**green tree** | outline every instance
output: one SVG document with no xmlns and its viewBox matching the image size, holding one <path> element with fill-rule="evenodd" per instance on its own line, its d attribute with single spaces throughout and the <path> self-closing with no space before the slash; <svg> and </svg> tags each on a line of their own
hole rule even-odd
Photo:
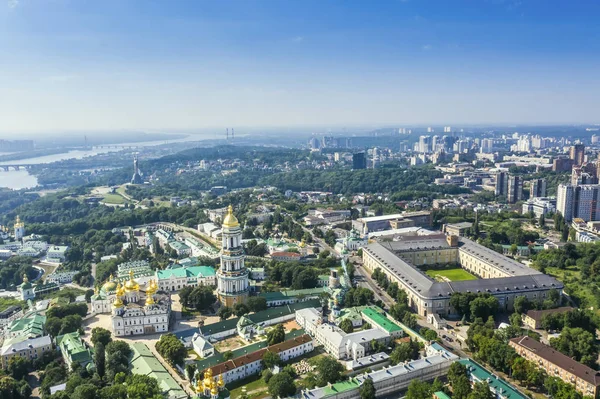
<svg viewBox="0 0 600 399">
<path fill-rule="evenodd" d="M 352 333 L 354 330 L 353 324 L 351 320 L 347 318 L 341 321 L 339 326 L 344 332 L 348 333 Z"/>
<path fill-rule="evenodd" d="M 72 399 L 96 399 L 96 393 L 98 389 L 95 385 L 91 384 L 87 383 L 89 384 L 83 384 L 76 387 L 72 395 L 71 394 Z"/>
<path fill-rule="evenodd" d="M 238 317 L 240 317 L 244 315 L 249 313 L 250 309 L 249 308 L 246 304 L 242 303 L 238 303 L 234 305 L 233 309 L 233 313 Z"/>
<path fill-rule="evenodd" d="M 225 320 L 227 319 L 233 315 L 233 312 L 231 308 L 226 306 L 221 306 L 217 312 L 217 317 L 218 315 L 221 320 Z"/>
<path fill-rule="evenodd" d="M 413 360 L 418 358 L 419 350 L 419 346 L 417 342 L 411 339 L 410 341 L 401 343 L 395 347 L 390 356 L 391 364 L 398 364 L 409 360 Z"/>
<path fill-rule="evenodd" d="M 323 386 L 330 382 L 334 383 L 340 380 L 344 371 L 344 367 L 336 360 L 329 356 L 323 356 L 316 362 L 317 386 Z"/>
<path fill-rule="evenodd" d="M 235 354 L 231 351 L 226 351 L 223 355 L 223 359 L 226 361 L 232 359 L 233 359 L 234 355 Z"/>
<path fill-rule="evenodd" d="M 406 312 L 408 313 L 405 313 L 403 318 L 401 322 L 409 328 L 414 329 L 417 327 L 417 319 L 415 314 L 410 313 Z"/>
<path fill-rule="evenodd" d="M 129 370 L 129 358 L 131 355 L 132 351 L 129 345 L 124 341 L 112 341 L 105 347 L 106 367 L 106 376 L 108 381 L 114 381 L 117 374 L 122 373 L 127 373 Z"/>
<path fill-rule="evenodd" d="M 267 332 L 267 341 L 269 345 L 274 345 L 285 341 L 285 331 L 283 325 L 284 324 L 279 324 L 274 327 L 274 328 Z"/>
<path fill-rule="evenodd" d="M 94 358 L 96 369 L 96 371 L 101 379 L 104 377 L 106 369 L 106 360 L 105 347 L 102 342 L 98 342 L 94 348 Z"/>
<path fill-rule="evenodd" d="M 270 395 L 275 398 L 284 398 L 293 395 L 296 391 L 296 386 L 293 377 L 287 373 L 283 372 L 272 376 L 268 383 L 268 390 Z"/>
<path fill-rule="evenodd" d="M 595 342 L 595 335 L 579 327 L 575 328 L 565 327 L 558 338 L 554 338 L 550 339 L 550 345 L 555 349 L 568 356 L 573 358 L 578 361 L 592 367 L 594 366 L 598 357 L 598 348 Z"/>
<path fill-rule="evenodd" d="M 512 377 L 517 380 L 521 382 L 521 383 L 527 379 L 528 373 L 528 368 L 529 366 L 524 358 L 518 357 L 514 359 L 511 367 L 512 373 Z"/>
<path fill-rule="evenodd" d="M 105 348 L 112 340 L 110 331 L 101 327 L 96 327 L 92 329 L 92 335 L 91 340 L 95 347 L 98 343 L 102 343 Z"/>
<path fill-rule="evenodd" d="M 12 377 L 16 380 L 20 380 L 27 376 L 28 373 L 31 366 L 29 360 L 24 357 L 20 356 L 14 356 L 8 360 L 8 371 Z"/>
<path fill-rule="evenodd" d="M 363 399 L 375 399 L 376 397 L 376 390 L 374 386 L 373 382 L 371 378 L 365 378 L 359 389 L 360 398 Z"/>
<path fill-rule="evenodd" d="M 246 303 L 251 312 L 257 312 L 262 311 L 267 309 L 267 303 L 266 298 L 257 296 L 255 297 L 249 297 Z"/>
<path fill-rule="evenodd" d="M 263 367 L 266 369 L 270 369 L 277 365 L 281 365 L 282 363 L 280 356 L 276 353 L 269 351 L 268 351 L 264 353 L 262 360 Z"/>
<path fill-rule="evenodd" d="M 516 313 L 523 314 L 525 313 L 530 309 L 531 305 L 527 297 L 525 296 L 517 296 L 514 301 L 514 309 Z"/>
<path fill-rule="evenodd" d="M 490 391 L 489 384 L 484 381 L 482 382 L 476 382 L 471 393 L 466 397 L 469 399 L 495 399 L 495 394 Z"/>
<path fill-rule="evenodd" d="M 470 383 L 466 367 L 462 363 L 454 362 L 450 367 L 447 375 L 448 381 L 452 387 L 453 391 L 453 398 L 458 399 L 466 399 L 471 390 Z"/>
<path fill-rule="evenodd" d="M 430 385 L 427 383 L 418 379 L 412 379 L 408 387 L 406 394 L 406 399 L 430 399 L 432 394 Z"/>
<path fill-rule="evenodd" d="M 161 336 L 159 340 L 156 344 L 156 348 L 159 354 L 170 363 L 174 365 L 180 364 L 179 365 L 183 364 L 184 360 L 186 356 L 186 351 L 184 346 L 178 338 L 172 333 L 168 333 Z"/>
<path fill-rule="evenodd" d="M 159 387 L 156 379 L 145 375 L 133 374 L 127 377 L 127 395 L 128 399 L 163 399 L 163 396 Z"/>
</svg>

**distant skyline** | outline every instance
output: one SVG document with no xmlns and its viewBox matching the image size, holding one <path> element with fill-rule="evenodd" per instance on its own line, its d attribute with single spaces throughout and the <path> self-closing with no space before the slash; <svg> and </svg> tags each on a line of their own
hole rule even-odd
<svg viewBox="0 0 600 399">
<path fill-rule="evenodd" d="M 0 0 L 0 132 L 48 132 L 82 130 L 144 130 L 153 131 L 231 127 L 410 125 L 599 123 L 600 99 L 600 33 L 596 26 L 600 15 L 600 2 L 488 0 L 470 1 L 426 0 L 366 1 L 281 1 L 277 0 L 203 1 L 154 1 Z"/>
</svg>

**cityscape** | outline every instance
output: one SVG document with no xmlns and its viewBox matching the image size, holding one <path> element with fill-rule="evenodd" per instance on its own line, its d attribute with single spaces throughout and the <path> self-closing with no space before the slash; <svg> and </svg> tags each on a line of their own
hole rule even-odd
<svg viewBox="0 0 600 399">
<path fill-rule="evenodd" d="M 10 99 L 0 104 L 0 399 L 600 399 L 600 149 L 597 19 L 600 3 L 493 1 L 306 2 L 244 1 L 119 2 L 36 2 L 10 0 L 0 4 L 0 48 L 12 57 L 0 66 L 0 86 Z"/>
</svg>

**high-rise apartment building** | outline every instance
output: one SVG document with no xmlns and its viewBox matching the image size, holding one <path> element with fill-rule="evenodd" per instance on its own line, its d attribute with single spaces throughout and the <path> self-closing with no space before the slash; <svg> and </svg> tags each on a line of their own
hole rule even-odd
<svg viewBox="0 0 600 399">
<path fill-rule="evenodd" d="M 564 217 L 565 221 L 569 222 L 575 218 L 580 218 L 586 221 L 596 221 L 600 220 L 600 202 L 598 201 L 600 194 L 600 185 L 596 184 L 584 185 L 561 184 L 558 188 L 557 193 L 557 210 Z"/>
<path fill-rule="evenodd" d="M 523 186 L 523 178 L 519 176 L 508 176 L 508 184 L 507 203 L 515 203 L 522 200 Z"/>
<path fill-rule="evenodd" d="M 576 144 L 570 147 L 570 159 L 572 159 L 577 166 L 581 166 L 584 163 L 585 145 L 583 144 Z"/>
<path fill-rule="evenodd" d="M 530 198 L 535 198 L 546 197 L 546 180 L 544 179 L 536 179 L 531 181 L 530 190 Z"/>
<path fill-rule="evenodd" d="M 506 196 L 508 193 L 508 173 L 506 172 L 499 172 L 496 174 L 495 191 L 495 196 Z"/>
<path fill-rule="evenodd" d="M 366 165 L 367 165 L 366 161 L 366 157 L 364 152 L 360 152 L 362 153 L 356 153 L 352 155 L 353 165 L 353 169 L 357 170 L 358 169 L 366 169 Z"/>
</svg>

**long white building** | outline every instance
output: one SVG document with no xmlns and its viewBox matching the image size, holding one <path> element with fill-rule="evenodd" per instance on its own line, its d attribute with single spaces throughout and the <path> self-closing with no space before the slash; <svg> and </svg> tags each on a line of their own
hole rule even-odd
<svg viewBox="0 0 600 399">
<path fill-rule="evenodd" d="M 446 351 L 437 351 L 437 352 L 424 358 L 419 359 L 374 371 L 368 373 L 364 373 L 345 381 L 310 390 L 303 390 L 300 394 L 301 399 L 356 399 L 360 398 L 359 388 L 367 378 L 372 380 L 378 397 L 384 397 L 406 389 L 413 379 L 417 379 L 423 381 L 431 381 L 437 378 L 446 376 L 451 365 L 454 361 L 458 360 L 458 356 Z"/>
<path fill-rule="evenodd" d="M 434 313 L 445 315 L 456 313 L 450 306 L 451 295 L 455 292 L 489 293 L 497 298 L 502 310 L 512 310 L 514 299 L 518 296 L 525 296 L 532 301 L 546 298 L 547 292 L 554 288 L 562 295 L 563 284 L 552 277 L 539 272 L 464 237 L 440 235 L 405 237 L 400 241 L 375 243 L 363 248 L 363 265 L 371 272 L 378 268 L 386 275 L 391 282 L 396 282 L 407 294 L 409 303 L 422 317 Z M 426 275 L 419 267 L 431 265 L 457 263 L 467 271 L 479 277 L 477 280 L 451 281 L 438 282 Z"/>
</svg>

